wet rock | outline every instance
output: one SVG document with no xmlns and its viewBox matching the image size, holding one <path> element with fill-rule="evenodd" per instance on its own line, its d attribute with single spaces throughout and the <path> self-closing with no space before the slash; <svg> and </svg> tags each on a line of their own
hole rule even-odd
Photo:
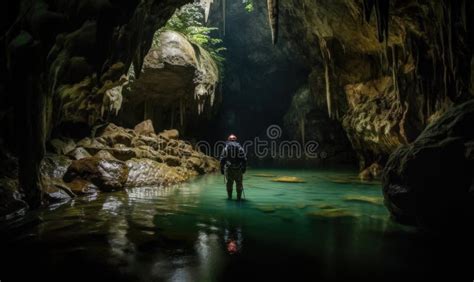
<svg viewBox="0 0 474 282">
<path fill-rule="evenodd" d="M 127 146 L 131 146 L 132 140 L 134 136 L 123 128 L 117 126 L 113 124 L 109 124 L 105 129 L 103 133 L 99 136 L 105 140 L 109 146 L 113 146 L 119 144 Z"/>
<path fill-rule="evenodd" d="M 380 164 L 376 163 L 374 163 L 362 171 L 359 175 L 359 177 L 361 180 L 368 181 L 381 178 L 383 168 Z"/>
<path fill-rule="evenodd" d="M 166 139 L 171 139 L 175 140 L 179 138 L 179 131 L 175 129 L 171 129 L 169 130 L 165 130 L 163 131 L 158 134 Z M 177 145 L 177 143 L 172 143 L 175 144 Z"/>
<path fill-rule="evenodd" d="M 108 151 L 117 159 L 121 161 L 126 161 L 131 159 L 137 157 L 136 152 L 131 148 L 123 146 L 115 146 L 114 148 L 110 149 L 105 149 Z M 118 145 L 122 145 L 124 144 L 120 144 Z"/>
<path fill-rule="evenodd" d="M 358 215 L 346 210 L 342 209 L 325 209 L 321 211 L 316 211 L 307 213 L 307 217 L 308 216 L 313 219 L 327 220 L 328 219 L 353 219 L 358 217 Z"/>
<path fill-rule="evenodd" d="M 272 213 L 276 212 L 277 209 L 273 206 L 269 205 L 270 206 L 258 206 L 257 209 L 262 212 L 265 213 Z"/>
<path fill-rule="evenodd" d="M 47 154 L 43 159 L 40 166 L 40 171 L 43 178 L 50 179 L 62 179 L 68 168 L 73 161 L 67 157 L 68 156 L 60 155 Z"/>
<path fill-rule="evenodd" d="M 468 145 L 474 140 L 474 100 L 452 108 L 436 121 L 429 125 L 412 144 L 401 147 L 391 155 L 383 174 L 383 188 L 385 203 L 394 218 L 399 222 L 429 227 L 441 226 L 447 224 L 454 224 L 456 220 L 463 221 L 473 217 L 474 200 L 469 190 L 473 182 L 474 168 L 473 161 L 467 158 Z"/>
<path fill-rule="evenodd" d="M 109 160 L 117 160 L 109 151 L 105 150 L 101 150 L 97 152 L 94 156 L 98 158 Z"/>
<path fill-rule="evenodd" d="M 144 145 L 143 145 L 133 149 L 137 158 L 146 158 L 154 160 L 161 162 L 163 162 L 162 155 L 159 151 L 154 150 L 152 147 Z"/>
<path fill-rule="evenodd" d="M 76 195 L 82 195 L 93 194 L 100 190 L 99 189 L 98 187 L 87 180 L 81 179 L 74 179 L 74 180 L 66 184 L 69 189 Z"/>
<path fill-rule="evenodd" d="M 167 155 L 166 157 L 165 155 L 163 159 L 166 164 L 170 166 L 180 166 L 181 164 L 181 159 L 178 157 L 170 155 Z"/>
<path fill-rule="evenodd" d="M 76 146 L 76 145 L 73 140 L 67 139 L 69 140 L 53 139 L 49 142 L 50 147 L 54 153 L 59 154 L 65 155 L 72 151 Z"/>
<path fill-rule="evenodd" d="M 132 146 L 136 147 L 144 145 L 149 146 L 156 150 L 162 150 L 166 147 L 167 143 L 164 139 L 160 138 L 159 139 L 156 135 L 152 135 L 153 137 L 146 136 L 142 135 L 138 135 L 132 142 Z"/>
<path fill-rule="evenodd" d="M 104 140 L 97 138 L 88 138 L 88 137 L 81 140 L 77 143 L 77 146 L 85 148 L 89 153 L 93 155 L 97 153 L 99 151 L 103 149 L 107 148 L 105 140 Z M 99 142 L 99 140 L 103 141 L 104 142 Z"/>
<path fill-rule="evenodd" d="M 184 175 L 177 173 L 176 169 L 174 169 L 163 163 L 161 163 L 148 159 L 132 159 L 126 162 L 129 171 L 128 178 L 126 184 L 127 187 L 159 186 L 166 186 L 174 184 L 179 183 L 187 179 Z"/>
<path fill-rule="evenodd" d="M 304 179 L 296 177 L 290 176 L 281 176 L 283 177 L 279 177 L 271 179 L 271 181 L 277 182 L 292 183 L 305 183 L 306 181 Z"/>
<path fill-rule="evenodd" d="M 28 209 L 27 203 L 21 200 L 21 196 L 18 190 L 18 180 L 9 178 L 0 178 L 0 221 L 7 220 L 23 215 Z"/>
<path fill-rule="evenodd" d="M 91 157 L 91 156 L 87 150 L 81 147 L 78 147 L 69 153 L 68 152 L 68 156 L 75 160 L 83 159 L 84 158 Z"/>
<path fill-rule="evenodd" d="M 138 124 L 134 127 L 134 130 L 137 134 L 144 135 L 154 134 L 155 132 L 152 121 L 150 120 L 146 120 Z"/>
<path fill-rule="evenodd" d="M 187 167 L 196 171 L 200 174 L 204 174 L 205 172 L 205 163 L 202 159 L 195 157 L 191 157 L 186 161 L 187 163 Z"/>
<path fill-rule="evenodd" d="M 77 179 L 80 179 L 88 181 L 98 187 L 102 191 L 111 191 L 123 189 L 127 180 L 128 174 L 128 166 L 123 162 L 119 161 L 102 159 L 95 157 L 91 157 L 73 161 L 64 176 L 64 181 L 68 183 L 72 182 Z"/>
<path fill-rule="evenodd" d="M 259 173 L 257 174 L 252 174 L 252 176 L 259 177 L 269 178 L 273 178 L 277 176 L 276 175 L 264 173 Z"/>
<path fill-rule="evenodd" d="M 365 203 L 376 205 L 382 205 L 383 203 L 383 197 L 373 197 L 369 196 L 353 195 L 349 195 L 344 197 L 344 201 L 350 202 L 354 202 Z"/>
</svg>

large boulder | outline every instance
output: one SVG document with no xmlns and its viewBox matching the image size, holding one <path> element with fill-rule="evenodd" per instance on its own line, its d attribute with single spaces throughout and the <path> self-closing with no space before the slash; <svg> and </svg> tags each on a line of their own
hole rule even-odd
<svg viewBox="0 0 474 282">
<path fill-rule="evenodd" d="M 158 186 L 166 186 L 178 183 L 185 181 L 187 177 L 174 168 L 171 167 L 163 163 L 161 163 L 148 159 L 132 159 L 126 162 L 129 169 L 128 179 L 126 185 L 128 187 Z"/>
<path fill-rule="evenodd" d="M 472 146 L 474 139 L 474 99 L 461 105 L 451 108 L 440 119 L 429 125 L 413 143 L 399 148 L 390 157 L 383 172 L 383 191 L 386 205 L 393 216 L 399 222 L 430 227 L 451 223 L 473 216 L 474 203 L 473 198 L 474 162 L 472 155 Z"/>
<path fill-rule="evenodd" d="M 144 135 L 154 134 L 155 132 L 152 121 L 148 119 L 138 124 L 134 127 L 134 130 L 137 134 Z"/>
<path fill-rule="evenodd" d="M 107 143 L 107 145 L 112 146 L 119 144 L 126 145 L 124 146 L 129 146 L 131 145 L 134 134 L 133 130 L 128 130 L 122 127 L 120 127 L 112 123 L 110 123 L 104 128 L 102 133 L 98 136 L 103 138 Z"/>
<path fill-rule="evenodd" d="M 123 162 L 110 159 L 103 159 L 95 157 L 91 157 L 73 161 L 64 176 L 64 181 L 69 183 L 77 180 L 78 179 L 86 180 L 93 184 L 103 191 L 109 191 L 120 190 L 124 188 L 129 173 L 127 165 Z"/>
</svg>

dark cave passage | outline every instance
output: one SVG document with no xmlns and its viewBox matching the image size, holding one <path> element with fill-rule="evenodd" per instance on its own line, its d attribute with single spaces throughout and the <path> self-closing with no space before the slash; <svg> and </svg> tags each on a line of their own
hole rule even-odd
<svg viewBox="0 0 474 282">
<path fill-rule="evenodd" d="M 98 0 L 7 0 L 2 3 L 0 60 L 0 248 L 6 260 L 0 270 L 0 281 L 24 279 L 23 273 L 35 274 L 37 278 L 82 280 L 92 278 L 131 281 L 227 281 L 255 278 L 278 280 L 382 280 L 423 279 L 455 273 L 472 280 L 473 273 L 466 260 L 456 252 L 472 253 L 472 234 L 466 224 L 474 218 L 474 107 L 473 8 L 471 1 L 334 0 L 240 0 Z"/>
</svg>

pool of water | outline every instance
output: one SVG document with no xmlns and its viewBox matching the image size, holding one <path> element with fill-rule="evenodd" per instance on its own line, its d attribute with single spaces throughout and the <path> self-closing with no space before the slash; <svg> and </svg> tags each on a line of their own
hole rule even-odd
<svg viewBox="0 0 474 282">
<path fill-rule="evenodd" d="M 465 273 L 463 261 L 454 263 L 452 257 L 445 257 L 450 250 L 458 252 L 463 248 L 452 241 L 440 243 L 439 238 L 426 237 L 415 230 L 392 222 L 382 202 L 381 188 L 379 183 L 363 183 L 357 180 L 355 172 L 341 171 L 267 170 L 249 170 L 244 179 L 245 200 L 241 202 L 227 200 L 223 177 L 218 174 L 203 176 L 176 187 L 162 188 L 145 187 L 75 199 L 67 203 L 36 212 L 3 230 L 0 245 L 2 253 L 1 281 L 16 281 L 33 273 L 38 278 L 74 280 L 95 279 L 126 281 L 240 281 L 249 279 L 305 281 L 368 280 L 397 280 L 401 277 L 436 275 L 440 269 Z M 305 183 L 283 183 L 271 181 L 273 176 L 297 176 Z"/>
</svg>

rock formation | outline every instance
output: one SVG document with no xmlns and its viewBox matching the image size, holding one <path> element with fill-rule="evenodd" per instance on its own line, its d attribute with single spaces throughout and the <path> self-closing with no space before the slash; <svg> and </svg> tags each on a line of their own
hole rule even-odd
<svg viewBox="0 0 474 282">
<path fill-rule="evenodd" d="M 474 160 L 473 156 L 474 134 L 473 128 L 474 122 L 474 100 L 448 110 L 444 115 L 427 127 L 413 143 L 398 148 L 390 157 L 385 168 L 383 179 L 383 189 L 385 200 L 385 204 L 395 219 L 403 223 L 415 224 L 431 228 L 471 221 L 474 214 Z"/>
<path fill-rule="evenodd" d="M 174 31 L 167 30 L 159 33 L 156 46 L 152 47 L 145 57 L 140 77 L 129 83 L 130 91 L 124 91 L 123 108 L 118 119 L 123 124 L 132 124 L 144 118 L 151 119 L 158 128 L 177 127 L 183 131 L 187 122 L 198 118 L 206 112 L 211 112 L 216 100 L 219 71 L 216 64 L 208 52 L 198 45 L 191 42 L 183 35 Z"/>
</svg>

